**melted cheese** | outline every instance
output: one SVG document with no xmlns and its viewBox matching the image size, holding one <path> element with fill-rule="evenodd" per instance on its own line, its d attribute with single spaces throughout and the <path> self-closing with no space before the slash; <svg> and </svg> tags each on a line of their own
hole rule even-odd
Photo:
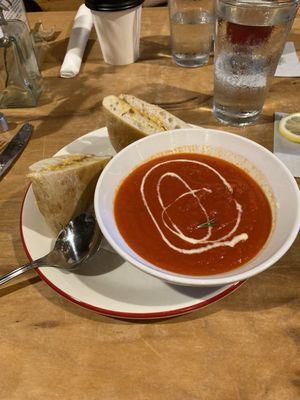
<svg viewBox="0 0 300 400">
<path fill-rule="evenodd" d="M 75 155 L 61 160 L 54 164 L 51 164 L 41 168 L 38 172 L 47 172 L 61 170 L 71 166 L 80 164 L 81 163 L 87 159 L 91 157 L 87 155 Z M 55 157 L 53 160 L 56 161 Z"/>
</svg>

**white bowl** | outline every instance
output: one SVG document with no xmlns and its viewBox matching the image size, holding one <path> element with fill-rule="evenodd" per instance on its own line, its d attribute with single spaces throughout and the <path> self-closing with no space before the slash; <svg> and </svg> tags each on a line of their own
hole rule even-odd
<svg viewBox="0 0 300 400">
<path fill-rule="evenodd" d="M 156 277 L 175 284 L 198 286 L 211 286 L 222 285 L 243 280 L 262 272 L 272 265 L 285 254 L 296 238 L 300 225 L 300 196 L 297 183 L 285 165 L 269 151 L 251 140 L 226 132 L 200 128 L 191 128 L 171 131 L 152 135 L 131 144 L 116 155 L 106 166 L 100 177 L 96 188 L 94 202 L 96 217 L 103 234 L 114 249 L 126 260 L 136 267 Z M 275 218 L 275 223 L 267 243 L 255 258 L 240 267 L 221 274 L 206 276 L 190 276 L 173 273 L 158 267 L 147 261 L 134 252 L 126 243 L 117 228 L 114 217 L 114 199 L 117 188 L 123 179 L 136 167 L 158 153 L 171 151 L 181 146 L 192 148 L 200 147 L 209 148 L 213 155 L 220 156 L 240 166 L 256 179 L 265 190 L 269 197 L 273 197 L 272 205 Z"/>
</svg>

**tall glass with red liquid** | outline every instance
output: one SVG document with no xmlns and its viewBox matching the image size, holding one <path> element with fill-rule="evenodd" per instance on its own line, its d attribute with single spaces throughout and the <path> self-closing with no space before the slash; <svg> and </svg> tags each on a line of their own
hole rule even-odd
<svg viewBox="0 0 300 400">
<path fill-rule="evenodd" d="M 214 79 L 214 98 L 213 111 L 216 118 L 225 124 L 234 125 L 247 125 L 255 122 L 261 113 L 267 91 L 269 81 L 274 73 L 299 5 L 299 0 L 274 1 L 254 0 L 216 0 L 216 23 L 215 46 Z"/>
</svg>

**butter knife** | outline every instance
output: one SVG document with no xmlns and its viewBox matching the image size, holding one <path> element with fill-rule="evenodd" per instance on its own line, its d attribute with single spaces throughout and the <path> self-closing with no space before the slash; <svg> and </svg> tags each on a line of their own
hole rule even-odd
<svg viewBox="0 0 300 400">
<path fill-rule="evenodd" d="M 33 126 L 27 123 L 21 127 L 21 128 L 15 136 L 11 140 L 5 148 L 0 154 L 0 180 L 9 169 L 13 163 L 18 157 L 26 146 L 29 140 L 33 130 Z"/>
</svg>

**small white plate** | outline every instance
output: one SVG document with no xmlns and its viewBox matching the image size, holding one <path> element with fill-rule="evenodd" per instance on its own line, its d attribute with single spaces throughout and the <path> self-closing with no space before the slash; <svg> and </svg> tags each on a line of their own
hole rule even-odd
<svg viewBox="0 0 300 400">
<path fill-rule="evenodd" d="M 59 269 L 48 267 L 37 269 L 38 274 L 46 283 L 64 297 L 86 308 L 108 316 L 132 319 L 149 319 L 164 318 L 179 315 L 199 309 L 220 299 L 238 288 L 244 282 L 239 282 L 223 286 L 213 287 L 191 287 L 172 285 L 149 275 L 139 270 L 124 260 L 110 249 L 109 245 L 105 243 L 99 254 L 74 273 L 67 272 Z M 29 259 L 36 259 L 48 253 L 53 245 L 54 239 L 37 207 L 31 186 L 29 187 L 22 204 L 20 224 L 21 235 L 24 248 Z M 60 150 L 57 155 L 79 152 L 101 155 L 114 154 L 108 138 L 106 128 L 102 128 L 81 137 Z"/>
</svg>

